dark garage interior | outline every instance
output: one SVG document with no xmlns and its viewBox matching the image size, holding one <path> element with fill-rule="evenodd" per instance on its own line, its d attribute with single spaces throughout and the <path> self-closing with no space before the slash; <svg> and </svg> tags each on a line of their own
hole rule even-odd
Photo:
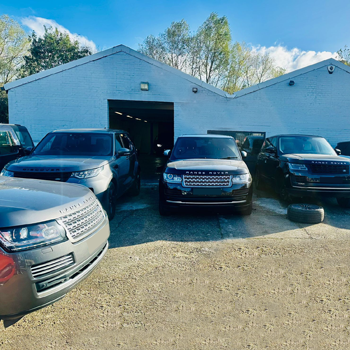
<svg viewBox="0 0 350 350">
<path fill-rule="evenodd" d="M 113 129 L 119 129 L 128 131 L 135 145 L 139 152 L 139 159 L 141 166 L 143 179 L 154 179 L 158 168 L 165 163 L 166 159 L 163 155 L 163 150 L 172 148 L 174 141 L 174 104 L 167 102 L 134 101 L 126 100 L 108 100 L 109 110 L 109 127 Z"/>
</svg>

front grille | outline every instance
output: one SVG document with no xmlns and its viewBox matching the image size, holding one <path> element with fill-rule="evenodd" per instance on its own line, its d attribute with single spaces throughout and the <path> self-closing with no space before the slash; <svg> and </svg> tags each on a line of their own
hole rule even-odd
<svg viewBox="0 0 350 350">
<path fill-rule="evenodd" d="M 37 179 L 46 180 L 56 181 L 67 182 L 70 177 L 72 173 L 70 172 L 52 172 L 47 171 L 35 172 L 30 171 L 26 172 L 14 172 L 14 177 L 25 178 Z"/>
<path fill-rule="evenodd" d="M 74 265 L 74 259 L 72 254 L 70 254 L 63 257 L 43 263 L 31 266 L 31 272 L 34 278 L 37 278 L 42 277 L 46 275 L 53 274 L 67 268 L 68 267 Z"/>
<path fill-rule="evenodd" d="M 317 174 L 348 174 L 349 172 L 349 165 L 341 164 L 330 164 L 327 163 L 323 164 L 310 164 L 310 166 L 312 173 Z"/>
<path fill-rule="evenodd" d="M 103 221 L 105 217 L 103 210 L 98 200 L 96 199 L 84 208 L 76 211 L 71 214 L 65 216 L 60 218 L 59 221 L 63 224 L 67 231 L 68 236 L 70 237 L 72 241 L 76 241 L 81 239 L 88 235 L 94 231 L 100 226 Z"/>
<path fill-rule="evenodd" d="M 198 175 L 183 175 L 183 183 L 184 187 L 230 187 L 231 185 L 231 176 L 229 175 L 209 175 L 211 176 L 202 175 L 196 176 Z"/>
</svg>

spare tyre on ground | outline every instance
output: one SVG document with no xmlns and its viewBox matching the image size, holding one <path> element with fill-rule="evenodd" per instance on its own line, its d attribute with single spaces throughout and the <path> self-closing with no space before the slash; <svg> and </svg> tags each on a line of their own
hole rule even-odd
<svg viewBox="0 0 350 350">
<path fill-rule="evenodd" d="M 290 220 L 296 222 L 311 224 L 316 224 L 322 222 L 324 219 L 324 208 L 313 204 L 292 204 L 288 206 L 287 215 L 289 219 Z"/>
</svg>

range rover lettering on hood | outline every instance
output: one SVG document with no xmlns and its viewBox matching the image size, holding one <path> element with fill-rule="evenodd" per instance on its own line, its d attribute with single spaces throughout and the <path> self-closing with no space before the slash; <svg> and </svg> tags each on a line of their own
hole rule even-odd
<svg viewBox="0 0 350 350">
<path fill-rule="evenodd" d="M 61 214 L 65 214 L 75 209 L 77 209 L 90 202 L 94 200 L 94 199 L 92 196 L 84 200 L 80 203 L 75 204 L 65 208 L 61 210 L 60 211 Z"/>
<path fill-rule="evenodd" d="M 315 164 L 324 164 L 328 165 L 326 164 L 337 165 L 349 165 L 349 163 L 345 162 L 339 162 L 327 161 L 329 162 L 325 161 L 313 161 L 310 163 Z"/>
<path fill-rule="evenodd" d="M 186 171 L 186 174 L 193 175 L 226 175 L 230 173 L 227 171 L 206 171 L 208 172 L 200 171 Z"/>
</svg>

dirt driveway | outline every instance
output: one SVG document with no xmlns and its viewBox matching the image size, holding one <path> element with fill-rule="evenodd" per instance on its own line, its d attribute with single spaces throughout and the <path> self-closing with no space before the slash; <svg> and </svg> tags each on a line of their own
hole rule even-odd
<svg viewBox="0 0 350 350">
<path fill-rule="evenodd" d="M 111 248 L 102 263 L 90 277 L 58 303 L 25 317 L 12 327 L 0 330 L 0 349 L 129 349 L 350 349 L 350 275 L 350 211 L 339 208 L 332 200 L 326 203 L 326 219 L 324 223 L 310 226 L 289 222 L 285 217 L 286 210 L 273 198 L 255 198 L 254 213 L 248 218 L 226 214 L 189 212 L 164 218 L 159 216 L 157 210 L 157 193 L 155 187 L 143 188 L 140 198 L 123 198 L 118 208 L 118 214 L 111 224 Z"/>
</svg>

